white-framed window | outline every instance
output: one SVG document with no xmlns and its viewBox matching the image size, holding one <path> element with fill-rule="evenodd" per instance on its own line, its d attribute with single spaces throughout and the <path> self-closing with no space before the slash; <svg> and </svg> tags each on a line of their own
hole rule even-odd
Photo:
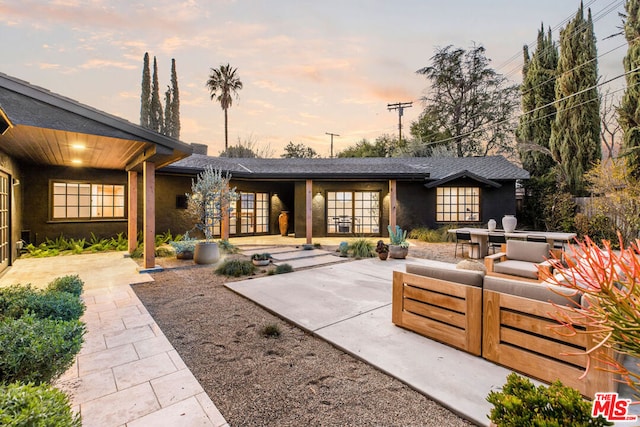
<svg viewBox="0 0 640 427">
<path fill-rule="evenodd" d="M 327 191 L 327 233 L 332 234 L 380 234 L 380 192 L 376 191 Z"/>
<path fill-rule="evenodd" d="M 480 191 L 479 187 L 438 187 L 436 193 L 436 221 L 441 222 L 476 222 L 480 220 L 479 210 L 480 204 Z"/>
<path fill-rule="evenodd" d="M 112 184 L 53 181 L 51 191 L 52 196 L 51 211 L 51 219 L 56 220 L 92 220 L 125 218 L 125 184 Z"/>
</svg>

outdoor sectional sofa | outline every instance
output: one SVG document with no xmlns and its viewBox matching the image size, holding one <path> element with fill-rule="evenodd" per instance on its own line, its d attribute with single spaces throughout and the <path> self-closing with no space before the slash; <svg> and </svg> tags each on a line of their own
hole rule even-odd
<svg viewBox="0 0 640 427">
<path fill-rule="evenodd" d="M 393 280 L 392 318 L 394 324 L 527 375 L 549 383 L 559 379 L 566 385 L 576 388 L 586 397 L 593 398 L 596 392 L 615 391 L 617 386 L 612 373 L 599 369 L 594 358 L 585 377 L 587 364 L 586 352 L 596 345 L 589 334 L 568 334 L 568 329 L 562 329 L 553 316 L 560 310 L 568 310 L 566 306 L 580 303 L 581 296 L 568 288 L 501 277 L 486 276 L 481 272 L 461 270 L 456 271 L 455 266 L 428 266 L 407 264 L 406 272 L 394 271 Z M 611 353 L 611 349 L 602 348 L 595 350 L 596 356 Z M 585 327 L 576 324 L 577 329 Z"/>
</svg>

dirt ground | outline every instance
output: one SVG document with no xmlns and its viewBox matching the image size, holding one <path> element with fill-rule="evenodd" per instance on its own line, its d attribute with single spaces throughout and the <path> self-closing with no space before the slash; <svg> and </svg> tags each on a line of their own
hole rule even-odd
<svg viewBox="0 0 640 427">
<path fill-rule="evenodd" d="M 222 284 L 231 279 L 216 275 L 211 267 L 195 266 L 190 261 L 164 260 L 163 265 L 174 267 L 153 275 L 155 282 L 133 286 L 135 291 L 178 352 L 231 426 L 299 426 L 304 425 L 327 426 L 463 426 L 471 424 L 402 383 L 262 309 L 250 301 L 225 288 Z M 411 247 L 410 256 L 455 262 L 452 244 L 419 244 Z M 264 336 L 265 329 L 275 327 L 280 333 L 279 337 Z M 258 275 L 266 274 L 264 269 Z"/>
</svg>

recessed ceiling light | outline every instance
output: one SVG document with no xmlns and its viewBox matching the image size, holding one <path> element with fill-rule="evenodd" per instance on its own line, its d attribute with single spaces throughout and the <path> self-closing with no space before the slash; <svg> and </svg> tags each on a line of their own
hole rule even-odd
<svg viewBox="0 0 640 427">
<path fill-rule="evenodd" d="M 75 164 L 82 164 L 82 160 L 80 159 L 72 159 L 72 163 Z"/>
<path fill-rule="evenodd" d="M 83 144 L 79 143 L 75 143 L 70 146 L 74 149 L 79 150 L 83 150 L 87 147 Z"/>
</svg>

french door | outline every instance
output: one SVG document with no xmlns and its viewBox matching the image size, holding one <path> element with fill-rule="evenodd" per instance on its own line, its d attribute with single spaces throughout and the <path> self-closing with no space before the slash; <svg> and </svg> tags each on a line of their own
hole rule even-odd
<svg viewBox="0 0 640 427">
<path fill-rule="evenodd" d="M 0 172 L 0 271 L 2 271 L 9 265 L 10 257 L 10 179 L 7 174 Z"/>
</svg>

